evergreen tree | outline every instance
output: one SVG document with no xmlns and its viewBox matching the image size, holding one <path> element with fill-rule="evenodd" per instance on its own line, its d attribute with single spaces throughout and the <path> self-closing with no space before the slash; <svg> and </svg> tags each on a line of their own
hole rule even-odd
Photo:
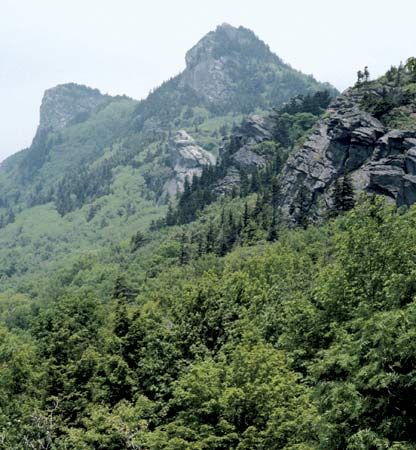
<svg viewBox="0 0 416 450">
<path fill-rule="evenodd" d="M 275 208 L 276 208 L 278 204 L 280 191 L 280 187 L 278 182 L 277 177 L 273 177 L 272 181 L 271 190 L 271 199 L 272 207 Z"/>
<path fill-rule="evenodd" d="M 250 219 L 250 214 L 248 205 L 247 200 L 244 205 L 244 209 L 242 219 L 242 224 L 243 228 L 247 227 L 248 224 Z"/>
<path fill-rule="evenodd" d="M 363 74 L 364 80 L 366 82 L 370 81 L 369 80 L 370 74 L 368 68 L 368 66 L 365 66 Z"/>
<path fill-rule="evenodd" d="M 172 226 L 176 224 L 177 220 L 176 215 L 171 202 L 170 202 L 168 207 L 168 211 L 166 215 L 166 225 L 168 226 Z"/>
<path fill-rule="evenodd" d="M 188 243 L 188 238 L 185 230 L 183 228 L 180 238 L 180 248 L 179 261 L 180 265 L 184 265 L 188 262 L 189 258 Z"/>
<path fill-rule="evenodd" d="M 347 174 L 340 179 L 337 179 L 334 185 L 332 196 L 332 215 L 337 215 L 338 213 L 345 212 L 350 210 L 355 207 L 354 191 L 352 183 L 350 176 Z"/>
<path fill-rule="evenodd" d="M 256 193 L 260 191 L 261 189 L 261 183 L 259 175 L 259 173 L 257 170 L 251 175 L 250 190 L 250 191 Z"/>
<path fill-rule="evenodd" d="M 250 191 L 250 181 L 246 173 L 244 171 L 240 173 L 240 197 L 246 197 Z"/>
<path fill-rule="evenodd" d="M 210 221 L 207 232 L 206 237 L 206 252 L 209 253 L 213 252 L 215 248 L 215 240 L 216 242 L 215 233 L 215 229 L 214 225 L 212 221 Z"/>
<path fill-rule="evenodd" d="M 277 223 L 276 212 L 277 211 L 273 210 L 272 219 L 268 232 L 267 239 L 269 242 L 273 242 L 277 240 L 278 240 L 278 230 Z"/>
<path fill-rule="evenodd" d="M 236 222 L 233 214 L 231 210 L 229 212 L 228 223 L 228 227 L 227 242 L 228 248 L 232 248 L 234 245 L 237 239 L 238 235 L 238 230 Z"/>
<path fill-rule="evenodd" d="M 134 252 L 136 251 L 142 246 L 146 243 L 146 238 L 143 232 L 139 230 L 139 231 L 135 232 L 137 233 L 132 237 L 131 242 L 131 251 Z"/>
<path fill-rule="evenodd" d="M 364 76 L 363 72 L 360 69 L 357 73 L 357 80 L 356 85 L 359 86 L 360 86 L 363 80 Z"/>
</svg>

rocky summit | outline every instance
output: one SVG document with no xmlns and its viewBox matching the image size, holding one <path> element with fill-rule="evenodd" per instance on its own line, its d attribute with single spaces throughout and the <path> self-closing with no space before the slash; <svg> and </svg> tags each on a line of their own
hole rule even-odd
<svg viewBox="0 0 416 450">
<path fill-rule="evenodd" d="M 106 95 L 102 95 L 98 89 L 94 89 L 73 83 L 68 83 L 46 90 L 40 108 L 40 115 L 39 130 L 58 130 L 64 128 L 69 125 L 85 121 L 89 116 L 101 106 L 109 101 L 111 97 Z"/>
<path fill-rule="evenodd" d="M 302 74 L 283 62 L 278 56 L 271 52 L 270 48 L 251 31 L 241 26 L 237 28 L 225 23 L 206 35 L 192 48 L 186 53 L 186 68 L 179 78 L 178 88 L 190 88 L 204 99 L 209 105 L 226 110 L 233 110 L 242 108 L 248 113 L 252 108 L 251 104 L 260 102 L 259 96 L 255 101 L 253 95 L 262 91 L 267 91 L 269 95 L 263 96 L 264 106 L 274 106 L 288 100 L 293 96 L 326 88 L 335 93 L 334 88 L 328 84 L 318 83 L 313 77 Z"/>
</svg>

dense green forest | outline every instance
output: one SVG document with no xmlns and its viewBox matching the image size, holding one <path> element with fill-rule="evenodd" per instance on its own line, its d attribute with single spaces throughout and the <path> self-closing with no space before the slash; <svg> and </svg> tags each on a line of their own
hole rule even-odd
<svg viewBox="0 0 416 450">
<path fill-rule="evenodd" d="M 241 105 L 234 96 L 231 111 L 205 102 L 175 78 L 153 92 L 146 102 L 104 96 L 85 87 L 81 94 L 99 103 L 93 109 L 71 118 L 68 127 L 50 129 L 53 117 L 47 117 L 48 127 L 40 127 L 31 148 L 7 160 L 0 178 L 0 213 L 0 448 L 18 450 L 260 450 L 288 449 L 416 450 L 416 205 L 398 205 L 390 196 L 358 191 L 353 169 L 340 172 L 329 191 L 328 206 L 318 222 L 309 215 L 301 192 L 292 221 L 280 209 L 282 173 L 288 162 L 326 120 L 334 120 L 333 92 L 304 86 L 305 78 L 296 72 L 285 95 L 303 85 L 292 99 L 265 112 L 273 98 L 265 100 L 278 75 L 257 92 L 242 88 Z M 393 148 L 406 161 L 411 168 L 415 125 L 416 64 L 412 57 L 405 67 L 392 68 L 384 77 L 370 82 L 368 69 L 359 72 L 357 85 L 351 91 L 368 122 L 393 129 Z M 218 156 L 216 164 L 204 166 L 199 177 L 185 178 L 183 189 L 165 202 L 161 196 L 165 180 L 171 175 L 168 161 L 172 130 L 179 128 L 194 134 L 195 142 Z M 238 35 L 245 42 L 243 63 L 257 54 L 263 54 L 267 63 L 279 64 L 287 79 L 289 70 L 244 28 Z M 242 118 L 247 111 L 264 114 L 270 126 L 266 139 L 245 135 L 248 121 Z M 209 51 L 220 57 L 241 51 L 242 42 L 228 42 L 220 29 L 221 46 L 208 34 Z M 261 165 L 238 166 L 236 156 L 242 150 Z M 76 85 L 66 85 L 65 101 L 80 90 Z M 348 129 L 342 121 L 341 139 L 349 142 Z M 52 94 L 62 95 L 62 87 Z"/>
<path fill-rule="evenodd" d="M 224 257 L 205 251 L 185 261 L 180 237 L 165 242 L 154 252 L 145 251 L 146 243 L 105 256 L 85 258 L 55 274 L 52 280 L 39 282 L 39 298 L 34 302 L 28 295 L 4 293 L 1 298 L 1 436 L 3 448 L 152 449 L 396 448 L 415 449 L 414 406 L 415 274 L 416 209 L 398 210 L 377 198 L 360 199 L 355 209 L 319 227 L 281 231 L 277 242 L 270 245 L 259 230 Z M 224 207 L 238 210 L 241 199 L 229 200 L 224 205 L 213 205 L 207 214 L 215 219 Z"/>
</svg>

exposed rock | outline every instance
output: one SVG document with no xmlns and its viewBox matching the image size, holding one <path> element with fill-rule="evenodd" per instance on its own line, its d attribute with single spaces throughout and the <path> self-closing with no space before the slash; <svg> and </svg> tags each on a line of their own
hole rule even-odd
<svg viewBox="0 0 416 450">
<path fill-rule="evenodd" d="M 226 195 L 231 194 L 235 186 L 239 186 L 241 180 L 240 173 L 235 167 L 230 167 L 227 171 L 226 176 L 220 180 L 217 184 L 215 188 L 215 192 L 220 195 Z"/>
<path fill-rule="evenodd" d="M 238 168 L 248 170 L 246 171 L 251 171 L 257 168 L 263 167 L 266 163 L 266 158 L 250 150 L 250 145 L 245 145 L 236 152 L 236 153 L 232 155 L 232 159 L 234 163 Z"/>
<path fill-rule="evenodd" d="M 265 141 L 271 140 L 273 137 L 274 122 L 271 115 L 259 116 L 261 115 L 252 115 L 245 119 L 239 128 L 237 129 L 234 138 L 234 145 L 238 147 L 238 149 L 232 156 L 233 161 L 238 168 L 249 172 L 262 167 L 266 164 L 267 160 L 265 156 L 257 154 L 252 150 L 255 145 Z"/>
<path fill-rule="evenodd" d="M 295 95 L 324 89 L 324 85 L 319 83 L 311 77 L 300 73 L 286 64 L 276 55 L 271 52 L 269 47 L 251 31 L 243 27 L 234 27 L 228 24 L 223 24 L 205 36 L 192 48 L 186 53 L 186 69 L 180 76 L 178 85 L 180 89 L 185 87 L 190 88 L 210 104 L 218 106 L 223 110 L 241 110 L 242 106 L 248 111 L 253 111 L 251 99 L 246 104 L 247 98 L 256 99 L 256 103 L 261 102 L 270 106 L 285 102 Z M 270 95 L 264 96 L 264 91 L 273 91 L 273 99 Z M 325 85 L 329 90 L 334 91 L 333 86 Z"/>
<path fill-rule="evenodd" d="M 169 150 L 170 164 L 172 168 L 173 176 L 165 184 L 163 190 L 162 198 L 166 198 L 166 196 L 173 196 L 178 192 L 182 192 L 186 177 L 191 182 L 194 175 L 201 176 L 203 166 L 215 164 L 215 157 L 198 145 L 192 137 L 184 130 L 179 130 L 169 142 Z"/>
<path fill-rule="evenodd" d="M 91 113 L 95 111 L 98 107 L 107 102 L 110 96 L 102 95 L 98 89 L 93 89 L 72 83 L 57 86 L 48 90 L 46 90 L 40 108 L 40 119 L 39 130 L 58 130 L 72 124 L 86 120 Z"/>
<path fill-rule="evenodd" d="M 265 166 L 268 160 L 266 157 L 255 152 L 255 146 L 265 141 L 273 139 L 274 125 L 273 114 L 263 116 L 257 115 L 253 115 L 246 118 L 239 127 L 235 129 L 230 139 L 225 141 L 220 151 L 220 157 L 225 151 L 231 147 L 233 151 L 230 157 L 232 165 L 228 170 L 226 176 L 217 183 L 216 191 L 221 194 L 230 193 L 234 186 L 240 185 L 240 170 L 248 173 L 253 172 L 258 169 Z"/>
<path fill-rule="evenodd" d="M 331 207 L 331 193 L 335 180 L 346 173 L 350 173 L 356 190 L 385 195 L 400 205 L 413 203 L 416 199 L 416 131 L 390 130 L 374 117 L 360 108 L 361 91 L 352 89 L 334 101 L 328 110 L 328 116 L 320 121 L 304 145 L 289 158 L 281 174 L 281 189 L 280 206 L 285 215 L 292 220 L 296 219 L 301 210 L 307 213 L 313 219 L 319 219 L 326 208 Z"/>
<path fill-rule="evenodd" d="M 182 75 L 181 86 L 187 85 L 211 102 L 217 102 L 221 103 L 227 100 L 233 86 L 233 77 L 231 69 L 235 67 L 236 61 L 233 62 L 229 52 L 223 50 L 229 47 L 236 46 L 241 50 L 251 42 L 255 37 L 253 33 L 241 27 L 235 28 L 227 24 L 223 24 L 214 31 L 209 33 L 205 36 L 192 48 L 186 53 L 186 69 Z"/>
</svg>

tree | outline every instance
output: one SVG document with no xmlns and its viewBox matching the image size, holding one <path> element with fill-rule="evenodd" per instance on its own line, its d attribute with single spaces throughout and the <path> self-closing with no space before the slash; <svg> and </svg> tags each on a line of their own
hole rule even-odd
<svg viewBox="0 0 416 450">
<path fill-rule="evenodd" d="M 248 205 L 247 200 L 244 205 L 244 209 L 242 219 L 242 225 L 244 229 L 248 224 L 250 219 L 250 214 Z"/>
<path fill-rule="evenodd" d="M 337 215 L 339 213 L 348 211 L 354 208 L 355 204 L 354 191 L 352 183 L 350 176 L 347 174 L 340 179 L 337 179 L 334 185 L 332 196 L 332 211 L 333 215 Z"/>
<path fill-rule="evenodd" d="M 278 238 L 278 230 L 277 223 L 276 212 L 277 211 L 273 210 L 272 220 L 268 231 L 267 239 L 269 242 L 273 242 L 277 240 Z"/>
<path fill-rule="evenodd" d="M 367 82 L 369 81 L 370 74 L 368 68 L 368 66 L 365 66 L 363 74 L 364 76 L 364 81 Z"/>
<path fill-rule="evenodd" d="M 361 85 L 362 82 L 364 78 L 364 75 L 362 71 L 360 69 L 357 73 L 357 86 Z"/>
<path fill-rule="evenodd" d="M 173 208 L 172 203 L 169 203 L 168 208 L 168 210 L 166 216 L 166 225 L 168 226 L 172 226 L 176 224 L 177 222 L 177 218 L 175 212 Z"/>
<path fill-rule="evenodd" d="M 416 58 L 414 57 L 410 57 L 409 59 L 408 57 L 406 64 L 405 63 L 405 68 L 409 71 L 413 78 L 414 79 L 416 79 Z"/>
<path fill-rule="evenodd" d="M 206 237 L 206 252 L 209 253 L 214 251 L 216 238 L 215 229 L 214 225 L 212 221 L 210 221 L 207 232 Z"/>
<path fill-rule="evenodd" d="M 185 229 L 183 229 L 180 238 L 180 247 L 179 262 L 181 265 L 185 265 L 188 261 L 189 260 L 188 239 Z"/>
<path fill-rule="evenodd" d="M 279 183 L 277 177 L 274 176 L 272 180 L 271 193 L 271 199 L 272 207 L 275 208 L 277 207 L 279 199 L 280 192 L 280 188 Z"/>
<path fill-rule="evenodd" d="M 131 240 L 131 248 L 132 253 L 133 253 L 146 243 L 146 238 L 143 232 L 139 230 L 138 230 Z"/>
</svg>

